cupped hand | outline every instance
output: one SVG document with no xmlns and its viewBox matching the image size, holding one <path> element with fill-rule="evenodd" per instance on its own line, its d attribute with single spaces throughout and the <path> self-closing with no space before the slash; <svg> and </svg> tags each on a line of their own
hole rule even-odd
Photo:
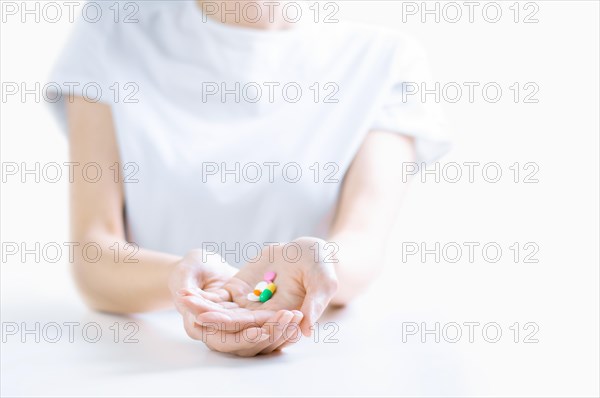
<svg viewBox="0 0 600 398">
<path fill-rule="evenodd" d="M 189 307 L 184 305 L 181 298 L 190 294 L 202 294 L 205 298 L 219 302 L 226 301 L 230 299 L 229 293 L 221 287 L 239 271 L 227 263 L 217 254 L 204 252 L 203 250 L 197 249 L 191 251 L 181 260 L 176 264 L 171 272 L 168 283 L 169 289 L 173 297 L 176 308 L 183 318 L 184 327 L 189 336 L 193 338 L 196 334 L 195 325 L 195 318 L 197 314 L 190 311 Z"/>
<path fill-rule="evenodd" d="M 253 356 L 259 354 L 266 354 L 298 341 L 299 337 L 299 330 L 298 325 L 304 316 L 298 311 L 280 311 L 272 313 L 272 317 L 259 325 L 234 332 L 230 330 L 221 330 L 210 324 L 201 325 L 196 322 L 198 314 L 196 303 L 201 302 L 205 308 L 209 303 L 219 303 L 219 308 L 235 308 L 239 311 L 245 310 L 231 301 L 231 293 L 223 287 L 239 270 L 231 266 L 216 253 L 193 250 L 186 255 L 172 270 L 169 281 L 169 288 L 174 298 L 175 306 L 182 316 L 185 330 L 189 337 L 202 341 L 212 350 L 234 354 L 240 356 Z"/>
<path fill-rule="evenodd" d="M 267 246 L 256 259 L 247 263 L 241 270 L 221 287 L 209 291 L 191 292 L 180 299 L 180 303 L 193 313 L 197 314 L 195 321 L 207 334 L 209 327 L 213 331 L 237 334 L 242 330 L 248 330 L 252 333 L 264 332 L 264 325 L 271 323 L 275 320 L 282 321 L 292 318 L 288 323 L 299 323 L 302 333 L 308 337 L 311 333 L 311 328 L 324 311 L 337 290 L 337 279 L 334 266 L 335 257 L 326 251 L 327 244 L 322 240 L 314 238 L 299 238 L 287 244 Z M 264 303 L 251 301 L 246 298 L 257 283 L 263 280 L 263 275 L 269 271 L 274 271 L 277 275 L 275 281 L 277 289 L 272 298 Z M 278 348 L 288 345 L 293 339 L 288 338 Z M 286 333 L 297 339 L 297 334 Z M 274 338 L 267 333 L 262 336 L 269 335 L 269 340 Z M 288 329 L 288 325 L 277 325 L 283 327 Z M 286 315 L 289 311 L 297 311 Z"/>
</svg>

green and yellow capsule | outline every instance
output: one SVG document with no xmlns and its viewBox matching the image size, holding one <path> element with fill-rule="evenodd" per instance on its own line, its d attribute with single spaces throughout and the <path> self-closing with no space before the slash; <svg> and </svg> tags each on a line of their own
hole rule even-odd
<svg viewBox="0 0 600 398">
<path fill-rule="evenodd" d="M 260 294 L 259 299 L 259 301 L 263 303 L 267 301 L 272 297 L 273 293 L 271 290 L 267 289 L 266 289 Z"/>
</svg>

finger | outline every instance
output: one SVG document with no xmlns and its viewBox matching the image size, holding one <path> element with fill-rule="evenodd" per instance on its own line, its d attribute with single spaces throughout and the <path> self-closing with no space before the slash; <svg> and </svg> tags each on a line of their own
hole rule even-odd
<svg viewBox="0 0 600 398">
<path fill-rule="evenodd" d="M 252 327 L 244 329 L 236 333 L 229 333 L 216 329 L 213 324 L 209 326 L 197 326 L 203 332 L 202 341 L 213 350 L 221 352 L 226 352 L 245 357 L 255 356 L 275 341 L 275 337 L 272 335 L 273 329 L 266 326 L 260 327 Z M 288 322 L 293 318 L 293 314 L 289 311 L 281 310 L 268 320 L 269 325 L 275 325 Z"/>
<path fill-rule="evenodd" d="M 289 325 L 284 337 L 287 337 L 282 344 L 275 348 L 276 351 L 279 351 L 287 347 L 296 343 L 301 339 L 302 335 L 300 327 L 300 323 L 304 316 L 300 311 L 296 311 L 299 313 L 299 316 L 295 317 Z"/>
<path fill-rule="evenodd" d="M 300 324 L 300 328 L 302 332 L 306 337 L 310 337 L 312 327 L 322 314 L 331 300 L 331 296 L 320 293 L 314 293 L 308 290 L 300 310 L 304 315 L 304 317 Z"/>
<path fill-rule="evenodd" d="M 261 346 L 264 341 L 268 342 L 271 337 L 262 327 L 253 327 L 245 329 L 236 333 L 230 333 L 218 330 L 213 326 L 197 326 L 202 332 L 202 336 L 201 340 L 206 343 L 209 348 L 216 351 L 243 356 L 252 356 L 252 349 L 258 345 Z"/>
<path fill-rule="evenodd" d="M 274 351 L 278 351 L 290 345 L 294 344 L 300 340 L 301 335 L 299 323 L 300 323 L 304 315 L 299 311 L 295 310 L 291 312 L 295 315 L 287 325 L 282 325 L 282 334 L 279 339 L 260 352 L 260 354 L 268 354 Z"/>
<path fill-rule="evenodd" d="M 237 355 L 247 357 L 255 355 L 267 346 L 269 342 L 274 340 L 266 327 L 253 327 L 245 329 L 236 333 L 229 333 L 217 330 L 214 326 L 205 326 L 207 327 L 198 326 L 203 331 L 204 335 L 202 340 L 213 350 L 221 352 L 231 353 Z M 286 311 L 282 310 L 277 313 L 268 321 L 271 323 L 277 323 Z"/>
<path fill-rule="evenodd" d="M 293 319 L 295 315 L 291 311 L 283 310 L 278 312 L 275 316 L 268 320 L 262 328 L 265 333 L 269 334 L 270 338 L 256 344 L 252 347 L 248 349 L 244 349 L 237 352 L 237 355 L 244 356 L 254 356 L 259 354 L 266 350 L 271 346 L 281 344 L 285 330 L 289 324 Z"/>
<path fill-rule="evenodd" d="M 197 287 L 187 287 L 181 289 L 177 291 L 178 296 L 199 296 L 204 298 L 213 302 L 226 302 L 231 301 L 231 296 L 229 292 L 225 289 L 216 289 L 212 291 L 206 291 L 201 289 Z"/>
<path fill-rule="evenodd" d="M 231 296 L 229 292 L 227 290 L 223 289 L 216 289 L 212 291 L 210 291 L 200 290 L 199 294 L 204 298 L 211 301 L 219 303 L 222 302 L 227 302 L 231 301 Z"/>
<path fill-rule="evenodd" d="M 177 295 L 174 300 L 174 303 L 176 308 L 178 312 L 185 316 L 185 314 L 190 313 L 190 309 L 185 305 L 186 301 L 184 298 L 193 294 L 189 289 L 181 289 L 177 291 Z"/>
<path fill-rule="evenodd" d="M 276 314 L 276 311 L 270 310 L 254 310 L 240 309 L 239 311 L 225 310 L 212 311 L 200 313 L 196 318 L 196 323 L 201 325 L 212 324 L 216 324 L 220 330 L 228 332 L 241 330 L 253 326 L 262 326 L 271 318 Z"/>
<path fill-rule="evenodd" d="M 233 308 L 239 308 L 239 304 L 230 301 L 216 302 L 207 298 L 202 295 L 184 295 L 178 297 L 179 301 L 191 308 L 193 308 L 202 311 L 216 311 L 225 310 Z"/>
<path fill-rule="evenodd" d="M 184 329 L 189 337 L 195 340 L 201 340 L 202 336 L 202 331 L 199 326 L 196 325 L 194 321 L 194 315 L 190 313 L 185 313 L 182 315 L 183 319 L 183 323 Z"/>
<path fill-rule="evenodd" d="M 189 295 L 187 296 L 179 296 L 176 301 L 176 303 L 182 306 L 187 310 L 195 314 L 196 316 L 201 313 L 211 311 L 230 311 L 234 308 L 238 308 L 237 304 L 231 303 L 230 302 L 216 303 L 201 296 L 195 296 Z"/>
</svg>

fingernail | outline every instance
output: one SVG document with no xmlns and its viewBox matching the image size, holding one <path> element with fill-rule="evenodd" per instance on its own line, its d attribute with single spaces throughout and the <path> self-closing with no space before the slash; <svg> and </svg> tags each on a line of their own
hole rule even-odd
<svg viewBox="0 0 600 398">
<path fill-rule="evenodd" d="M 280 321 L 290 316 L 291 314 L 291 312 L 286 310 L 282 310 L 280 315 L 278 319 Z"/>
<path fill-rule="evenodd" d="M 183 296 L 187 295 L 187 289 L 183 288 L 184 289 L 180 289 L 177 291 L 177 295 L 179 296 Z"/>
<path fill-rule="evenodd" d="M 285 315 L 285 311 L 283 310 L 279 310 L 276 314 L 275 318 L 272 321 L 268 322 L 272 324 L 276 327 L 281 324 L 281 321 L 284 315 Z"/>
<path fill-rule="evenodd" d="M 294 310 L 291 312 L 295 315 L 294 316 L 302 318 L 304 315 L 301 311 L 295 310 Z"/>
<path fill-rule="evenodd" d="M 287 325 L 292 320 L 294 315 L 293 313 L 289 311 L 285 311 L 283 315 L 280 317 L 278 326 L 282 327 L 283 325 Z"/>
</svg>

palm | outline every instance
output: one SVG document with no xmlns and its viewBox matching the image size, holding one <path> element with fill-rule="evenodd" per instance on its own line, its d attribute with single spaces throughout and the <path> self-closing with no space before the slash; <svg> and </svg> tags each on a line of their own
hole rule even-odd
<svg viewBox="0 0 600 398">
<path fill-rule="evenodd" d="M 205 282 L 202 290 L 199 295 L 204 299 L 189 297 L 185 301 L 204 323 L 222 322 L 225 318 L 232 322 L 240 320 L 244 325 L 252 322 L 262 324 L 280 310 L 300 310 L 307 315 L 305 328 L 319 316 L 331 298 L 337 287 L 333 266 L 316 261 L 314 253 L 311 249 L 313 241 L 306 239 L 296 241 L 302 245 L 301 256 L 293 261 L 286 259 L 283 248 L 279 246 L 272 247 L 270 253 L 268 248 L 264 250 L 259 260 L 248 263 L 226 281 L 219 277 Z M 256 284 L 263 280 L 263 274 L 273 270 L 276 274 L 275 282 L 277 289 L 271 299 L 264 303 L 247 300 L 247 295 L 252 292 Z"/>
<path fill-rule="evenodd" d="M 275 257 L 270 262 L 268 258 L 256 262 L 247 264 L 232 278 L 222 287 L 231 294 L 231 300 L 240 307 L 250 310 L 270 310 L 275 311 L 283 309 L 290 310 L 300 309 L 306 293 L 302 283 L 302 269 L 301 264 L 287 262 L 282 258 Z M 269 271 L 274 271 L 277 275 L 274 282 L 277 287 L 276 292 L 271 299 L 264 303 L 251 301 L 247 299 L 247 294 L 253 291 L 256 284 L 263 280 L 263 275 Z"/>
</svg>

